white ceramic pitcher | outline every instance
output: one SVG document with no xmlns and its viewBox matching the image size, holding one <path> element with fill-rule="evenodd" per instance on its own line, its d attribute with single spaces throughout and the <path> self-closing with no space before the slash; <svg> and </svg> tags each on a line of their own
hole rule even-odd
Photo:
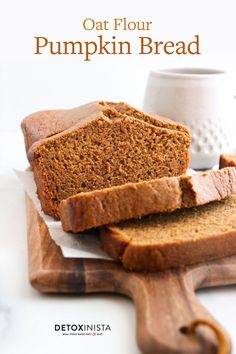
<svg viewBox="0 0 236 354">
<path fill-rule="evenodd" d="M 191 152 L 191 162 L 190 166 L 195 169 L 205 169 L 210 168 L 219 162 L 219 155 L 222 153 L 232 153 L 235 149 L 235 122 L 236 118 L 234 97 L 232 87 L 227 73 L 221 70 L 197 68 L 181 68 L 177 69 L 169 69 L 157 71 L 151 71 L 149 76 L 145 94 L 143 107 L 144 111 L 156 113 L 168 117 L 189 127 L 191 132 L 192 140 L 190 152 Z"/>
</svg>

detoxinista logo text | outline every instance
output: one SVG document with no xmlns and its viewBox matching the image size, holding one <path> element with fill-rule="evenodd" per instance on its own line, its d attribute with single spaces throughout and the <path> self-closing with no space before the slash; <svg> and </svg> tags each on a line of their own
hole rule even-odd
<svg viewBox="0 0 236 354">
<path fill-rule="evenodd" d="M 68 336 L 72 335 L 87 336 L 95 336 L 102 335 L 105 333 L 111 332 L 111 328 L 109 324 L 55 324 L 54 327 L 54 331 Z"/>
</svg>

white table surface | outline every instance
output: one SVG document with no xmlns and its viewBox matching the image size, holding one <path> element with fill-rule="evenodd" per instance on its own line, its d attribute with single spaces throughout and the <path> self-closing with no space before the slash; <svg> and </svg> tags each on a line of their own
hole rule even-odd
<svg viewBox="0 0 236 354">
<path fill-rule="evenodd" d="M 115 295 L 79 295 L 73 296 L 43 295 L 31 288 L 28 281 L 27 258 L 26 226 L 24 200 L 24 193 L 21 185 L 11 168 L 25 168 L 27 165 L 21 133 L 0 132 L 0 354 L 49 354 L 53 353 L 88 354 L 92 353 L 113 354 L 139 354 L 135 334 L 135 308 L 132 302 L 126 297 Z M 236 286 L 199 291 L 199 297 L 201 302 L 230 333 L 232 341 L 236 347 Z M 99 337 L 63 336 L 59 333 L 54 331 L 54 324 L 59 323 L 92 323 L 108 323 L 111 327 L 112 331 Z"/>
</svg>

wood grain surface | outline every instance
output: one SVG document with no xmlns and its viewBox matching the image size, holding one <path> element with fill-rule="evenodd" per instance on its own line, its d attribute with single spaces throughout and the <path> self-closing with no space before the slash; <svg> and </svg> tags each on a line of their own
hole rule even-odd
<svg viewBox="0 0 236 354">
<path fill-rule="evenodd" d="M 236 284 L 236 255 L 211 262 L 199 264 L 194 266 L 153 273 L 134 273 L 125 271 L 120 264 L 112 261 L 91 259 L 64 258 L 60 249 L 51 238 L 46 225 L 36 210 L 30 198 L 26 196 L 29 267 L 29 279 L 34 288 L 45 293 L 81 293 L 112 292 L 126 295 L 132 298 L 135 304 L 137 313 L 137 339 L 141 352 L 149 354 L 195 354 L 218 353 L 218 344 L 214 332 L 206 326 L 199 326 L 193 336 L 187 334 L 182 330 L 193 320 L 202 319 L 219 327 L 217 322 L 199 302 L 195 294 L 195 290 L 200 288 L 232 284 Z M 229 344 L 229 337 L 221 326 L 222 333 Z M 230 353 L 228 344 L 227 352 Z"/>
</svg>

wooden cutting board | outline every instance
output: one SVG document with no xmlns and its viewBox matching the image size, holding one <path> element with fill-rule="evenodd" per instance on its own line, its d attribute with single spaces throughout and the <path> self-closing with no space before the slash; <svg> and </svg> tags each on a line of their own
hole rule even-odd
<svg viewBox="0 0 236 354">
<path fill-rule="evenodd" d="M 183 268 L 153 273 L 134 273 L 125 271 L 120 264 L 112 261 L 90 259 L 64 258 L 60 249 L 51 238 L 46 225 L 36 210 L 30 198 L 26 196 L 28 235 L 29 265 L 29 276 L 32 286 L 41 292 L 50 293 L 83 293 L 110 292 L 124 294 L 132 298 L 135 304 L 137 313 L 137 339 L 141 352 L 149 354 L 193 354 L 216 353 L 218 349 L 218 341 L 213 331 L 207 326 L 198 326 L 193 334 L 186 334 L 184 330 L 192 320 L 201 319 L 219 327 L 224 340 L 229 342 L 227 334 L 212 317 L 199 302 L 195 294 L 195 290 L 200 288 L 232 284 L 236 284 L 236 255 L 211 262 Z M 229 351 L 219 351 L 225 353 Z"/>
</svg>

